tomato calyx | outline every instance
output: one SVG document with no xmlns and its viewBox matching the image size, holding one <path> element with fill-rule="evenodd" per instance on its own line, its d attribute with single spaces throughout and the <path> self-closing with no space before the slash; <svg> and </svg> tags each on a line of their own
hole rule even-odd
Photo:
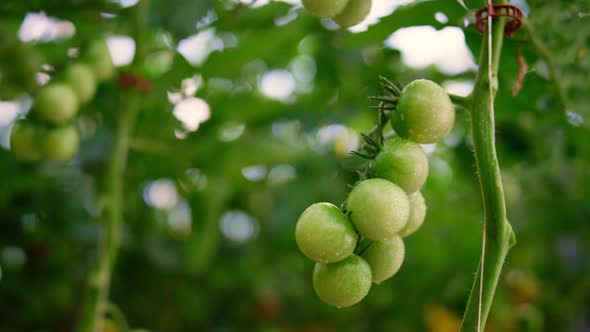
<svg viewBox="0 0 590 332">
<path fill-rule="evenodd" d="M 379 77 L 380 84 L 385 91 L 385 94 L 380 96 L 371 96 L 368 98 L 379 103 L 369 107 L 377 110 L 377 119 L 375 127 L 369 132 L 359 134 L 364 142 L 359 149 L 350 152 L 351 154 L 367 161 L 367 165 L 357 172 L 362 180 L 368 178 L 369 163 L 377 156 L 382 149 L 385 140 L 389 138 L 384 135 L 384 128 L 389 122 L 391 117 L 391 113 L 396 110 L 398 100 L 402 92 L 402 88 L 400 84 L 392 81 L 382 76 Z"/>
</svg>

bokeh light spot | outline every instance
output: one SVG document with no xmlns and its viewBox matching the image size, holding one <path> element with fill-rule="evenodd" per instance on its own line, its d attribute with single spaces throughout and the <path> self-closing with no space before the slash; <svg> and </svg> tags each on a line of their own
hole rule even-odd
<svg viewBox="0 0 590 332">
<path fill-rule="evenodd" d="M 177 204 L 179 199 L 176 187 L 173 181 L 166 179 L 159 179 L 150 183 L 144 188 L 143 195 L 144 201 L 149 205 L 155 208 L 164 210 L 173 208 Z"/>
<path fill-rule="evenodd" d="M 263 94 L 270 98 L 283 101 L 292 95 L 295 89 L 295 80 L 293 76 L 289 71 L 283 70 L 273 70 L 264 74 L 261 80 L 260 85 L 260 89 Z"/>
<path fill-rule="evenodd" d="M 259 226 L 257 221 L 253 217 L 242 211 L 236 210 L 225 212 L 221 219 L 220 228 L 223 235 L 231 241 L 237 243 L 242 243 L 248 240 L 257 234 Z"/>
</svg>

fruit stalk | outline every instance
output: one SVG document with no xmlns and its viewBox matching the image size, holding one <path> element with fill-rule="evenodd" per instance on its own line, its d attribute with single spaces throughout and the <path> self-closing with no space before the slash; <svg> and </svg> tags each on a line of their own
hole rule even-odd
<svg viewBox="0 0 590 332">
<path fill-rule="evenodd" d="M 104 317 L 107 311 L 111 277 L 119 248 L 123 220 L 124 192 L 124 183 L 130 137 L 136 122 L 141 106 L 142 97 L 138 91 L 130 90 L 128 97 L 121 107 L 120 115 L 117 119 L 117 127 L 113 147 L 109 161 L 107 177 L 106 190 L 104 194 L 105 204 L 102 215 L 103 223 L 103 232 L 99 248 L 97 263 L 89 278 L 82 305 L 83 310 L 80 319 L 77 332 L 103 332 Z M 136 18 L 136 39 L 137 51 L 134 63 L 134 67 L 140 67 L 144 57 L 143 34 L 149 6 L 149 0 L 141 0 L 137 6 Z"/>
<path fill-rule="evenodd" d="M 485 239 L 483 253 L 462 321 L 461 332 L 470 332 L 483 331 L 492 303 L 495 291 L 506 256 L 511 246 L 515 244 L 514 234 L 506 216 L 505 201 L 500 170 L 495 148 L 495 138 L 494 117 L 491 101 L 497 91 L 496 82 L 490 82 L 488 70 L 492 70 L 493 81 L 496 81 L 504 35 L 505 19 L 501 18 L 494 22 L 492 34 L 492 68 L 488 68 L 488 33 L 484 34 L 479 61 L 479 70 L 477 74 L 472 95 L 472 112 L 473 137 L 476 162 L 482 195 L 484 210 L 484 235 Z M 480 286 L 480 277 L 484 277 L 483 282 Z M 483 275 L 480 273 L 483 261 Z M 505 0 L 497 2 L 505 5 Z"/>
</svg>

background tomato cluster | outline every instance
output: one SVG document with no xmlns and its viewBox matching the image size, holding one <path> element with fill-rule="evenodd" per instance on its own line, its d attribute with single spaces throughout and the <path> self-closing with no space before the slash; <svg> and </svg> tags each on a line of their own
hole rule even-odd
<svg viewBox="0 0 590 332">
<path fill-rule="evenodd" d="M 313 266 L 297 249 L 293 233 L 295 222 L 304 208 L 317 201 L 343 202 L 356 178 L 355 167 L 361 162 L 347 155 L 358 141 L 357 133 L 369 130 L 376 116 L 366 96 L 379 94 L 378 74 L 405 83 L 424 77 L 440 83 L 473 81 L 475 70 L 449 74 L 435 65 L 411 68 L 396 49 L 384 47 L 384 41 L 396 30 L 412 26 L 463 27 L 467 44 L 477 60 L 481 36 L 470 22 L 465 9 L 456 1 L 417 1 L 398 8 L 362 33 L 336 29 L 285 2 L 259 0 L 259 5 L 231 1 L 151 0 L 147 24 L 142 27 L 146 56 L 143 67 L 138 69 L 152 88 L 142 99 L 142 109 L 131 141 L 126 174 L 123 246 L 113 276 L 112 299 L 132 325 L 158 331 L 456 331 L 480 254 L 482 210 L 474 166 L 468 112 L 458 110 L 456 126 L 448 139 L 428 148 L 431 173 L 423 191 L 429 209 L 424 226 L 406 242 L 407 257 L 396 277 L 373 288 L 363 303 L 341 311 L 323 304 L 312 291 L 310 274 Z M 488 331 L 585 331 L 589 330 L 590 255 L 590 136 L 588 131 L 590 10 L 587 1 L 515 1 L 529 9 L 530 20 L 558 64 L 568 100 L 565 108 L 547 77 L 547 67 L 521 32 L 505 43 L 499 77 L 500 89 L 496 103 L 497 148 L 503 172 L 509 218 L 519 241 L 511 251 L 490 318 Z M 96 256 L 100 212 L 107 198 L 101 195 L 117 117 L 130 91 L 113 80 L 101 85 L 94 100 L 83 109 L 75 122 L 81 134 L 81 150 L 72 162 L 24 164 L 16 160 L 5 143 L 0 150 L 0 331 L 72 331 L 80 310 L 81 290 Z M 0 92 L 2 119 L 8 114 L 7 101 L 17 100 L 18 112 L 25 112 L 30 101 L 24 93 L 35 94 L 36 80 L 65 67 L 80 45 L 97 37 L 132 36 L 137 32 L 134 2 L 120 1 L 128 7 L 98 0 L 0 1 Z M 74 26 L 75 34 L 39 35 L 23 43 L 15 39 L 27 14 L 42 12 L 60 21 L 63 32 Z M 519 45 L 530 68 L 519 95 L 510 96 L 518 70 L 515 46 Z M 178 50 L 186 39 L 211 52 L 189 61 Z M 263 94 L 260 85 L 293 85 L 290 95 Z M 0 123 L 0 136 L 8 137 L 11 121 Z M 270 72 L 289 79 L 268 82 Z M 188 119 L 182 115 L 197 109 L 199 116 Z M 479 8 L 481 2 L 465 1 L 470 8 Z"/>
</svg>

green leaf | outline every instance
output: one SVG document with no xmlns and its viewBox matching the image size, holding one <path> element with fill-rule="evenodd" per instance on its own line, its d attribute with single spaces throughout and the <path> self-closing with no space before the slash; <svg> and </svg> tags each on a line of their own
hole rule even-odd
<svg viewBox="0 0 590 332">
<path fill-rule="evenodd" d="M 178 38 L 183 38 L 196 32 L 196 25 L 199 20 L 204 17 L 212 6 L 212 0 L 170 0 L 168 1 L 153 1 L 150 10 L 150 20 L 153 25 L 159 26 L 172 33 Z"/>
<path fill-rule="evenodd" d="M 440 0 L 427 0 L 413 3 L 396 8 L 392 14 L 381 19 L 379 23 L 369 28 L 367 31 L 356 34 L 352 34 L 347 37 L 345 42 L 349 46 L 356 47 L 376 43 L 381 43 L 389 37 L 392 33 L 401 28 L 415 26 L 430 25 L 437 29 L 441 29 L 447 26 L 461 26 L 466 13 L 465 9 L 459 3 Z M 445 25 L 436 20 L 435 14 L 440 12 L 447 16 L 448 21 Z"/>
</svg>

